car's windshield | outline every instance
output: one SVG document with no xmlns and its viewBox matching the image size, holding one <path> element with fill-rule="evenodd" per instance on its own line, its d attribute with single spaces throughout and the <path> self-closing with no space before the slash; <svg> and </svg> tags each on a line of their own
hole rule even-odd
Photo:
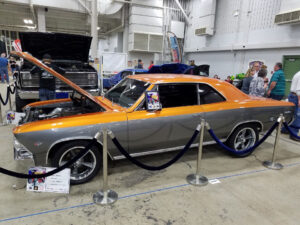
<svg viewBox="0 0 300 225">
<path fill-rule="evenodd" d="M 131 107 L 144 92 L 149 86 L 151 84 L 145 82 L 127 78 L 123 80 L 105 94 L 105 98 L 109 99 L 110 101 L 119 105 L 123 107 L 127 108 Z"/>
</svg>

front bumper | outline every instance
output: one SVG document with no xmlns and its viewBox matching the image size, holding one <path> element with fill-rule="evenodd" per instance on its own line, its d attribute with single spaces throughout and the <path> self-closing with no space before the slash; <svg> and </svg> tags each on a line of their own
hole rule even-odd
<svg viewBox="0 0 300 225">
<path fill-rule="evenodd" d="M 38 101 L 39 97 L 39 91 L 32 91 L 18 90 L 18 94 L 21 99 L 37 99 Z M 100 95 L 99 94 L 99 89 L 92 89 L 90 90 L 85 90 L 94 96 Z M 56 90 L 56 93 L 71 93 L 74 91 L 66 90 L 67 91 L 62 90 Z"/>
</svg>

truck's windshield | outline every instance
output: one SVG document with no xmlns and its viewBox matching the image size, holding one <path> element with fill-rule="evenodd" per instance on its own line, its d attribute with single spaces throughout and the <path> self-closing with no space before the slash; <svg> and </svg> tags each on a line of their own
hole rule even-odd
<svg viewBox="0 0 300 225">
<path fill-rule="evenodd" d="M 110 101 L 119 105 L 123 107 L 127 108 L 131 107 L 144 92 L 149 86 L 151 84 L 140 81 L 132 79 L 126 78 L 119 83 L 105 94 L 105 98 L 109 99 Z"/>
</svg>

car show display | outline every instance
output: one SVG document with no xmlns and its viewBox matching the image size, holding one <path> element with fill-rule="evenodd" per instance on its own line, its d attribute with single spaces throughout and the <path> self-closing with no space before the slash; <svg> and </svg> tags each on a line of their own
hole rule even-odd
<svg viewBox="0 0 300 225">
<path fill-rule="evenodd" d="M 20 56 L 34 63 L 68 84 L 74 91 L 70 99 L 61 99 L 29 104 L 25 109 L 25 116 L 18 126 L 14 129 L 14 133 L 16 145 L 15 150 L 20 157 L 30 157 L 36 165 L 51 165 L 55 167 L 62 165 L 76 155 L 98 131 L 105 127 L 111 130 L 119 140 L 122 146 L 126 146 L 130 155 L 134 157 L 181 149 L 191 136 L 194 129 L 201 118 L 206 120 L 215 131 L 216 135 L 225 143 L 237 153 L 254 145 L 258 140 L 259 132 L 270 129 L 277 115 L 283 114 L 288 122 L 292 120 L 294 107 L 291 103 L 261 98 L 250 97 L 234 87 L 229 83 L 199 76 L 155 74 L 146 74 L 129 76 L 112 88 L 102 97 L 94 97 L 67 79 L 26 53 L 16 53 Z M 101 167 L 101 155 L 97 148 L 92 147 L 88 154 L 77 163 L 71 167 L 71 183 L 75 184 L 87 182 L 94 177 Z M 109 140 L 108 152 L 111 159 L 115 160 L 125 158 Z M 204 137 L 204 144 L 213 144 L 212 139 L 206 131 Z M 150 99 L 151 104 L 147 103 L 145 99 Z M 245 156 L 252 153 L 248 153 L 238 156 Z M 197 141 L 192 147 L 198 146 Z"/>
</svg>

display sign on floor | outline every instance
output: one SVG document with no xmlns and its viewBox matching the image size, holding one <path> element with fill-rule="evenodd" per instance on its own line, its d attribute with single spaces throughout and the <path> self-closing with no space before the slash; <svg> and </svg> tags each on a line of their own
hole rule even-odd
<svg viewBox="0 0 300 225">
<path fill-rule="evenodd" d="M 27 191 L 42 192 L 46 192 L 65 193 L 69 193 L 70 185 L 70 169 L 68 168 L 66 169 L 65 169 L 60 172 L 48 177 L 44 178 L 40 178 L 28 179 L 27 184 Z M 30 175 L 35 174 L 44 174 L 51 171 L 55 169 L 56 168 L 44 167 L 34 167 L 29 169 L 29 173 Z"/>
<path fill-rule="evenodd" d="M 12 111 L 8 111 L 6 114 L 6 116 L 7 124 L 11 124 L 18 125 L 19 122 L 22 118 L 23 117 L 25 116 L 25 113 L 20 113 Z"/>
</svg>

